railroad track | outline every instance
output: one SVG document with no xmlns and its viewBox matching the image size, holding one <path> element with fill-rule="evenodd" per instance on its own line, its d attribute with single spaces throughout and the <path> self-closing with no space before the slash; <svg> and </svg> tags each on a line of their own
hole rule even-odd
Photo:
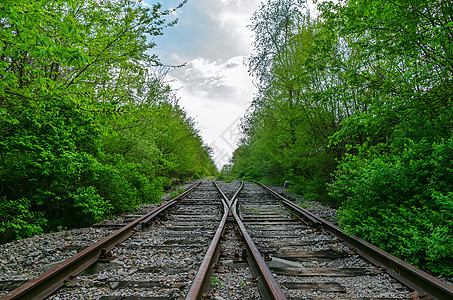
<svg viewBox="0 0 453 300">
<path fill-rule="evenodd" d="M 215 183 L 203 182 L 174 199 L 123 227 L 54 268 L 17 288 L 1 299 L 99 299 L 107 300 L 120 299 L 152 300 L 161 299 L 373 299 L 404 299 L 409 296 L 415 299 L 453 299 L 453 287 L 446 284 L 402 262 L 388 254 L 356 238 L 344 235 L 338 227 L 300 208 L 267 188 L 251 183 Z"/>
<path fill-rule="evenodd" d="M 247 184 L 238 199 L 238 212 L 246 228 L 261 254 L 267 259 L 267 264 L 287 299 L 323 299 L 327 298 L 344 299 L 403 299 L 412 292 L 365 260 L 359 257 L 355 251 L 344 245 L 339 238 L 331 235 L 314 220 L 306 218 L 301 221 L 299 215 L 285 206 L 277 199 L 270 194 L 263 194 L 263 189 L 255 185 Z"/>
</svg>

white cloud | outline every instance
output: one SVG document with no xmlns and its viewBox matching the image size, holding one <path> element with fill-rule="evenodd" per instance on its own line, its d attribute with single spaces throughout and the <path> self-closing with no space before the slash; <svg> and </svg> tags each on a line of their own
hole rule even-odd
<svg viewBox="0 0 453 300">
<path fill-rule="evenodd" d="M 250 19 L 253 13 L 259 6 L 260 0 L 193 0 L 186 3 L 182 9 L 178 10 L 179 22 L 176 26 L 166 30 L 163 37 L 157 40 L 158 46 L 155 50 L 164 63 L 176 65 L 186 63 L 184 67 L 175 70 L 168 75 L 168 79 L 176 90 L 180 105 L 185 108 L 189 116 L 195 119 L 206 144 L 211 145 L 215 150 L 214 156 L 216 163 L 219 167 L 226 163 L 237 145 L 238 133 L 237 125 L 252 100 L 255 89 L 249 76 L 247 67 L 243 63 L 244 59 L 252 53 L 252 32 L 246 27 L 251 23 Z M 167 7 L 173 5 L 179 1 L 168 0 Z"/>
<path fill-rule="evenodd" d="M 239 138 L 239 131 L 238 124 L 253 96 L 254 90 L 251 80 L 243 63 L 244 55 L 231 58 L 224 62 L 220 60 L 212 61 L 202 58 L 195 58 L 182 68 L 169 74 L 169 78 L 173 87 L 178 90 L 179 104 L 186 109 L 189 115 L 195 119 L 206 144 L 210 145 L 214 150 L 214 158 L 218 168 L 227 162 L 236 146 Z"/>
<path fill-rule="evenodd" d="M 244 56 L 237 56 L 229 59 L 225 62 L 220 60 L 212 61 L 202 58 L 196 58 L 186 64 L 186 66 L 171 73 L 170 76 L 177 80 L 177 83 L 184 87 L 185 92 L 194 95 L 209 97 L 217 102 L 235 103 L 242 106 L 243 103 L 251 100 L 254 90 L 251 80 L 247 72 L 247 67 L 243 65 Z"/>
<path fill-rule="evenodd" d="M 217 24 L 218 30 L 222 32 L 223 37 L 228 39 L 231 44 L 232 42 L 240 53 L 250 53 L 252 49 L 251 45 L 253 41 L 251 30 L 247 26 L 251 23 L 250 19 L 254 11 L 257 9 L 260 2 L 259 0 L 225 0 L 218 2 L 214 5 L 211 5 L 206 8 L 206 12 L 214 23 Z"/>
</svg>

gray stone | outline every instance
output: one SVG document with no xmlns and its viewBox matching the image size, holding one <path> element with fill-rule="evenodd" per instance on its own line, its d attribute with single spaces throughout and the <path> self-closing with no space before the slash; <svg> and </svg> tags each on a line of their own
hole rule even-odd
<svg viewBox="0 0 453 300">
<path fill-rule="evenodd" d="M 107 280 L 109 277 L 109 276 L 105 274 L 101 274 L 97 276 L 96 279 L 96 280 L 101 281 Z"/>
<path fill-rule="evenodd" d="M 36 251 L 29 254 L 31 255 L 29 256 L 36 257 L 42 254 L 42 252 L 40 251 Z"/>
</svg>

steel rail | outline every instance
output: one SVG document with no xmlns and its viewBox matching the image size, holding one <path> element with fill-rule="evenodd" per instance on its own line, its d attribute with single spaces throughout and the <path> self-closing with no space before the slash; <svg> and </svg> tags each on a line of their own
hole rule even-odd
<svg viewBox="0 0 453 300">
<path fill-rule="evenodd" d="M 227 204 L 228 210 L 231 206 L 231 202 L 220 188 L 213 180 L 213 183 L 216 188 L 221 195 L 222 197 L 222 202 L 225 202 Z"/>
<path fill-rule="evenodd" d="M 344 230 L 330 222 L 298 206 L 274 191 L 258 182 L 255 182 L 284 203 L 286 205 L 297 213 L 312 220 L 313 219 L 317 220 L 327 230 L 332 234 L 344 240 L 348 246 L 356 250 L 357 254 L 363 257 L 377 266 L 381 267 L 385 267 L 385 271 L 394 278 L 420 294 L 426 294 L 434 299 L 444 300 L 445 299 L 453 299 L 453 286 L 446 283 L 419 269 L 375 246 L 353 235 L 348 235 Z"/>
<path fill-rule="evenodd" d="M 190 187 L 188 190 L 145 215 L 128 224 L 94 244 L 88 247 L 74 256 L 67 259 L 56 266 L 48 270 L 39 276 L 25 283 L 12 291 L 8 294 L 0 298 L 1 300 L 20 299 L 28 300 L 31 299 L 45 299 L 76 277 L 81 272 L 96 262 L 97 262 L 101 254 L 109 252 L 117 244 L 125 240 L 133 234 L 133 229 L 138 225 L 144 222 L 149 222 L 151 216 L 155 216 L 171 206 L 194 190 L 202 182 L 198 182 Z"/>
<path fill-rule="evenodd" d="M 213 271 L 213 266 L 218 260 L 220 252 L 220 240 L 223 235 L 226 225 L 227 220 L 229 213 L 229 208 L 228 201 L 226 197 L 215 182 L 213 182 L 214 186 L 215 186 L 222 196 L 222 201 L 224 212 L 222 219 L 211 243 L 206 253 L 185 299 L 188 300 L 194 300 L 202 298 L 203 293 L 207 293 L 210 285 L 210 277 Z"/>
<path fill-rule="evenodd" d="M 262 256 L 247 231 L 243 223 L 236 212 L 237 208 L 237 197 L 245 184 L 241 181 L 241 186 L 232 199 L 232 213 L 235 220 L 239 228 L 241 234 L 243 238 L 246 243 L 248 255 L 248 260 L 251 267 L 252 271 L 258 275 L 262 280 L 259 285 L 260 293 L 263 299 L 274 299 L 283 300 L 287 299 L 282 290 L 280 286 L 277 282 Z"/>
</svg>

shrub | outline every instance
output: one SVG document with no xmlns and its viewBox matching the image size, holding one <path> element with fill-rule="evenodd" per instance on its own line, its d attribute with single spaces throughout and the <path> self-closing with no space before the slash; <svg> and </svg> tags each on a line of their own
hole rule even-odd
<svg viewBox="0 0 453 300">
<path fill-rule="evenodd" d="M 330 186 L 331 195 L 342 200 L 343 204 L 339 217 L 340 225 L 353 234 L 359 236 L 409 262 L 433 272 L 449 276 L 453 275 L 453 205 L 453 147 L 453 138 L 437 142 L 428 142 L 424 140 L 417 142 L 407 140 L 404 149 L 394 149 L 392 153 L 382 154 L 374 153 L 370 150 L 359 155 L 346 157 L 337 170 L 335 183 Z"/>
<path fill-rule="evenodd" d="M 0 202 L 0 217 L 1 221 L 0 232 L 0 243 L 3 243 L 13 239 L 18 239 L 26 237 L 30 237 L 34 235 L 43 233 L 47 220 L 43 216 L 43 212 L 35 212 L 31 211 L 31 201 L 26 198 L 22 198 L 15 200 L 3 197 Z"/>
<path fill-rule="evenodd" d="M 104 216 L 110 212 L 112 208 L 112 205 L 98 194 L 96 188 L 92 186 L 86 187 L 78 187 L 75 193 L 70 195 L 74 202 L 73 208 L 80 208 L 80 213 L 75 213 L 76 216 L 80 214 L 82 215 L 80 219 L 78 218 L 80 225 L 89 225 L 95 222 L 98 222 L 102 220 Z"/>
</svg>

